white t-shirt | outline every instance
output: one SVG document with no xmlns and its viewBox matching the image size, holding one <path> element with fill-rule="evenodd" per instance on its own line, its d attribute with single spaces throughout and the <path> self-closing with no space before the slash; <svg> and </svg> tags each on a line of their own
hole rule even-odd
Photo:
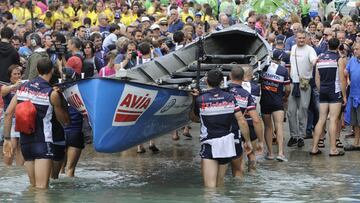
<svg viewBox="0 0 360 203">
<path fill-rule="evenodd" d="M 108 47 L 109 45 L 114 44 L 115 44 L 117 40 L 117 36 L 113 33 L 109 34 L 104 40 L 103 43 L 103 47 L 104 49 Z"/>
<path fill-rule="evenodd" d="M 297 47 L 297 45 L 293 45 L 291 49 L 291 53 L 290 58 L 291 68 L 290 77 L 292 78 L 292 82 L 295 83 L 299 83 L 299 79 L 297 69 L 298 69 L 300 77 L 306 78 L 308 79 L 312 78 L 313 64 L 316 64 L 315 63 L 317 59 L 317 55 L 315 51 L 311 46 L 307 45 L 306 45 L 302 47 Z M 295 51 L 296 53 L 296 61 L 295 58 Z M 296 67 L 296 63 L 299 67 L 297 68 Z M 297 59 L 297 63 L 296 62 Z"/>
<path fill-rule="evenodd" d="M 319 2 L 320 4 L 319 0 L 308 0 L 308 2 L 310 5 L 310 12 L 318 12 L 319 8 Z"/>
</svg>

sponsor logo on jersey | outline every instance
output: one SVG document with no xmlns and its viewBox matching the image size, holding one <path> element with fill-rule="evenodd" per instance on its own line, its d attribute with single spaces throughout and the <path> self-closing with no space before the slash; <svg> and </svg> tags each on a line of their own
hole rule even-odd
<svg viewBox="0 0 360 203">
<path fill-rule="evenodd" d="M 113 120 L 113 126 L 127 126 L 135 124 L 140 117 L 151 105 L 155 99 L 157 95 L 158 91 L 141 88 L 126 84 L 124 88 L 123 92 L 119 101 L 117 107 Z"/>
</svg>

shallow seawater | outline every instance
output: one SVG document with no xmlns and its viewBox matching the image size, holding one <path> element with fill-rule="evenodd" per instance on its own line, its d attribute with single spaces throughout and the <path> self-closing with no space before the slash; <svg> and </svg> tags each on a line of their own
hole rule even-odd
<svg viewBox="0 0 360 203">
<path fill-rule="evenodd" d="M 83 153 L 76 172 L 76 178 L 68 178 L 63 175 L 57 180 L 51 181 L 49 191 L 37 190 L 29 187 L 28 179 L 22 167 L 6 167 L 0 162 L 0 202 L 119 202 L 124 203 L 131 202 L 168 202 L 172 203 L 187 202 L 287 202 L 360 202 L 360 152 L 351 152 L 342 157 L 331 158 L 327 155 L 328 149 L 323 150 L 323 154 L 313 158 L 308 153 L 310 145 L 310 140 L 306 140 L 304 149 L 292 148 L 287 148 L 287 155 L 290 161 L 286 163 L 271 161 L 259 160 L 257 175 L 248 175 L 242 180 L 232 178 L 229 170 L 225 182 L 225 187 L 216 189 L 204 189 L 202 185 L 202 179 L 200 175 L 200 159 L 198 155 L 199 145 L 198 139 L 186 140 L 182 137 L 180 141 L 172 141 L 170 135 L 157 139 L 157 145 L 161 150 L 161 154 L 153 154 L 148 151 L 144 154 L 137 154 L 135 149 L 115 154 L 103 154 L 94 152 L 91 145 L 87 146 Z M 198 128 L 194 123 L 192 133 L 195 138 Z"/>
</svg>

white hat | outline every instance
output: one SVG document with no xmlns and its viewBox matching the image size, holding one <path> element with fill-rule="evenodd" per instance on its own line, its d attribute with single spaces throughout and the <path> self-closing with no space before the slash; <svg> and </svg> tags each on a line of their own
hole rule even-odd
<svg viewBox="0 0 360 203">
<path fill-rule="evenodd" d="M 151 25 L 150 28 L 151 30 L 160 29 L 160 26 L 159 25 L 155 23 L 156 24 Z"/>
<path fill-rule="evenodd" d="M 146 17 L 142 17 L 141 20 L 141 22 L 150 21 L 150 19 L 149 18 L 145 16 Z"/>
</svg>

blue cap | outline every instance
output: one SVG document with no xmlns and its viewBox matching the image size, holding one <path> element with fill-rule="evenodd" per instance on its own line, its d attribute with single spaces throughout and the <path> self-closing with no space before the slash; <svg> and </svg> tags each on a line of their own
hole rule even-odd
<svg viewBox="0 0 360 203">
<path fill-rule="evenodd" d="M 121 17 L 120 13 L 116 12 L 114 18 L 116 19 L 120 19 Z"/>
<path fill-rule="evenodd" d="M 202 14 L 201 12 L 198 12 L 194 15 L 196 16 L 200 16 L 201 18 Z"/>
</svg>

